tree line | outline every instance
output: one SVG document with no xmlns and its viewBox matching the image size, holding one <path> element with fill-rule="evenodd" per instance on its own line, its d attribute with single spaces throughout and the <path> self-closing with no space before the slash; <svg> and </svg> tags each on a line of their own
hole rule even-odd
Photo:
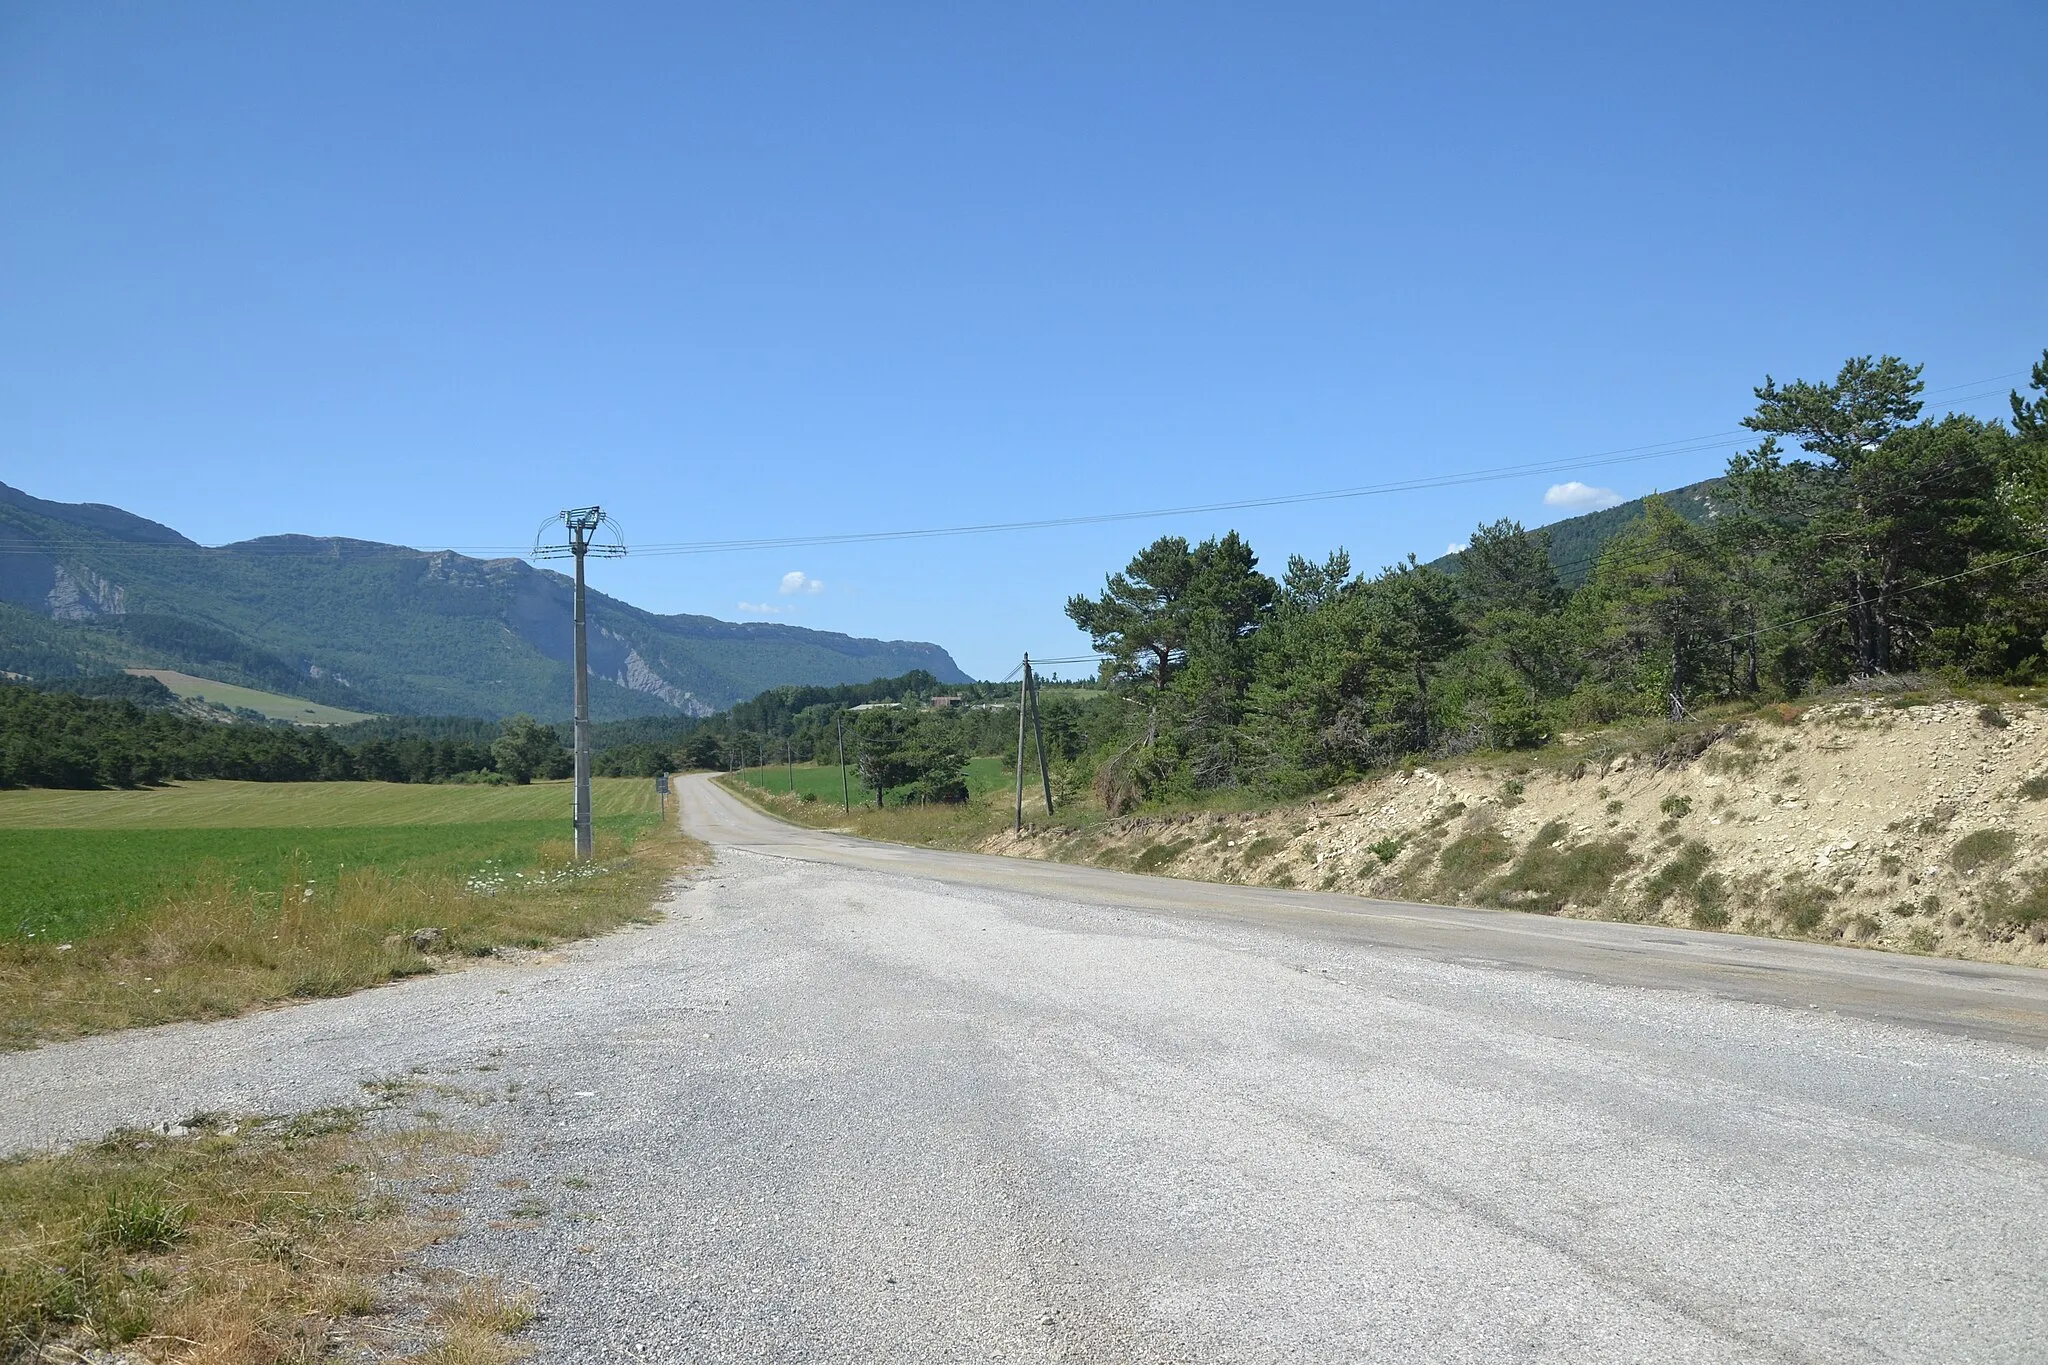
<svg viewBox="0 0 2048 1365">
<path fill-rule="evenodd" d="M 124 696 L 102 697 L 81 694 L 97 689 L 55 690 L 12 683 L 0 685 L 0 786 L 84 789 L 148 786 L 170 781 L 212 779 L 256 781 L 494 781 L 520 783 L 571 775 L 571 755 L 554 729 L 522 715 L 491 726 L 497 734 L 487 743 L 447 739 L 370 737 L 350 746 L 326 731 L 268 724 L 223 724 L 189 717 Z M 147 691 L 109 682 L 105 690 L 118 692 Z"/>
<path fill-rule="evenodd" d="M 1895 672 L 1942 670 L 1973 678 L 2038 680 L 2048 662 L 2048 353 L 2025 395 L 2011 395 L 2012 422 L 1923 414 L 1921 368 L 1892 357 L 1850 359 L 1830 381 L 1763 382 L 1745 425 L 1761 439 L 1731 462 L 1704 521 L 1691 521 L 1653 497 L 1643 517 L 1608 542 L 1577 591 L 1563 588 L 1546 534 L 1507 519 L 1480 526 L 1446 569 L 1408 560 L 1360 577 L 1341 548 L 1317 563 L 1295 555 L 1277 580 L 1261 572 L 1251 546 L 1234 532 L 1196 545 L 1169 535 L 1144 548 L 1095 595 L 1074 595 L 1066 613 L 1094 641 L 1121 706 L 1097 710 L 1078 757 L 1111 808 L 1242 785 L 1293 795 L 1409 757 L 1539 746 L 1561 729 L 1638 717 L 1683 717 L 1704 706 L 1741 698 L 1790 697 L 1820 686 Z"/>
</svg>

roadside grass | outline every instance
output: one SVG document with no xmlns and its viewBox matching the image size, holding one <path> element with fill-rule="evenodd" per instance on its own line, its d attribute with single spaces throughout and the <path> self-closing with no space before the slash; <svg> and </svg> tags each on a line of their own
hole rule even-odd
<svg viewBox="0 0 2048 1365">
<path fill-rule="evenodd" d="M 200 1360 L 228 1365 L 277 1365 L 333 1356 L 387 1358 L 390 1342 L 424 1333 L 429 1358 L 461 1342 L 464 1360 L 496 1365 L 520 1353 L 514 1335 L 532 1316 L 499 1286 L 489 1286 L 502 1308 L 481 1314 L 468 1302 L 479 1290 L 449 1293 L 424 1280 L 425 1304 L 394 1301 L 391 1277 L 416 1253 L 454 1230 L 407 1216 L 389 1190 L 393 1180 L 418 1179 L 488 1150 L 493 1140 L 461 1131 L 373 1124 L 368 1108 L 339 1108 L 284 1119 L 195 1116 L 181 1135 L 129 1130 L 62 1153 L 0 1161 L 0 1361 Z M 393 1328 L 377 1319 L 422 1308 L 433 1328 Z"/>
<path fill-rule="evenodd" d="M 809 794 L 817 804 L 839 806 L 843 815 L 841 769 L 835 764 L 797 764 L 793 770 L 787 765 L 770 765 L 743 769 L 732 776 L 761 792 L 787 796 L 793 792 L 798 800 Z M 971 800 L 1005 788 L 1014 782 L 1014 772 L 1005 769 L 1001 757 L 978 756 L 967 760 L 965 777 Z M 846 771 L 846 790 L 854 807 L 874 806 L 874 791 L 862 783 L 850 765 Z M 888 794 L 894 803 L 900 803 L 905 788 L 894 788 Z"/>
<path fill-rule="evenodd" d="M 808 769 L 799 764 L 795 796 L 787 788 L 787 769 L 750 770 L 713 779 L 743 800 L 778 819 L 810 828 L 833 830 L 871 839 L 930 847 L 971 848 L 990 835 L 1008 827 L 1014 815 L 1014 773 L 1004 773 L 999 758 L 970 759 L 968 772 L 969 800 L 952 804 L 892 804 L 877 810 L 870 792 L 865 806 L 856 798 L 850 814 L 839 803 L 837 766 Z M 833 798 L 806 800 L 805 772 L 828 775 Z M 1027 787 L 1027 820 L 1035 808 L 1040 822 L 1044 820 L 1042 797 Z M 779 790 L 752 779 L 763 771 L 782 783 Z"/>
<path fill-rule="evenodd" d="M 9 899 L 4 926 L 66 925 L 62 937 L 26 928 L 0 936 L 0 1048 L 177 1020 L 231 1016 L 261 1003 L 340 995 L 509 947 L 537 947 L 650 919 L 662 886 L 678 868 L 704 861 L 704 847 L 630 808 L 647 784 L 631 780 L 632 794 L 616 789 L 598 828 L 597 858 L 575 865 L 561 819 L 310 830 L 294 826 L 148 831 L 125 821 L 113 829 L 8 831 L 0 837 L 0 877 L 16 876 L 35 896 Z M 320 784 L 229 784 L 246 790 L 236 800 L 286 805 Z M 423 787 L 476 811 L 477 788 Z M 135 793 L 64 793 L 108 799 Z"/>
</svg>

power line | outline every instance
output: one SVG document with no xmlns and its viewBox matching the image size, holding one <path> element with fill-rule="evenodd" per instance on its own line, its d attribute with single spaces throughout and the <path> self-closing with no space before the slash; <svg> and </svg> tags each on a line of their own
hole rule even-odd
<svg viewBox="0 0 2048 1365">
<path fill-rule="evenodd" d="M 1180 506 L 997 523 L 697 542 L 651 542 L 635 550 L 635 557 L 708 554 L 952 537 L 1064 528 L 1354 499 L 1622 465 L 1732 448 L 1758 438 L 1746 428 L 1578 456 L 1370 485 L 1296 493 L 1256 496 Z M 360 559 L 384 556 L 453 554 L 525 559 L 532 549 L 525 545 L 444 546 L 428 550 L 358 541 L 348 537 L 303 537 L 305 548 L 267 545 L 243 553 L 275 555 L 330 555 Z M 39 552 L 51 549 L 227 551 L 234 546 L 209 547 L 173 542 L 0 538 L 0 553 Z M 1924 392 L 1930 395 L 1994 384 L 2031 372 L 2018 370 Z M 2003 387 L 1958 396 L 1949 402 L 1969 402 L 1999 394 Z"/>
</svg>

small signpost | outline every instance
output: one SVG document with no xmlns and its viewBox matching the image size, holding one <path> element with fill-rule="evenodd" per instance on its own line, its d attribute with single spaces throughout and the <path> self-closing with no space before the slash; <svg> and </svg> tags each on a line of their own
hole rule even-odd
<svg viewBox="0 0 2048 1365">
<path fill-rule="evenodd" d="M 667 799 L 670 789 L 670 779 L 668 774 L 664 772 L 656 775 L 654 779 L 656 791 L 660 799 L 661 809 L 661 818 L 665 824 Z"/>
</svg>

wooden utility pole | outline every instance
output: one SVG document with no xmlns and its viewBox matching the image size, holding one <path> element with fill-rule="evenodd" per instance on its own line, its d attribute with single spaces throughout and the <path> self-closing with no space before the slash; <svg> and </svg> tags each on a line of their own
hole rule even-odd
<svg viewBox="0 0 2048 1365">
<path fill-rule="evenodd" d="M 1035 679 L 1027 653 L 1024 658 L 1024 676 L 1030 701 L 1031 718 L 1037 751 L 1047 815 L 1051 817 L 1054 812 L 1053 801 L 1049 779 L 1049 771 L 1043 738 Z"/>
<path fill-rule="evenodd" d="M 789 794 L 794 795 L 794 772 L 793 749 L 793 737 L 785 739 L 785 748 L 788 771 Z"/>
<path fill-rule="evenodd" d="M 1027 653 L 1024 658 L 1025 675 L 1020 680 L 1018 737 L 1016 762 L 1015 831 L 1021 834 L 1025 779 L 1026 739 L 1026 709 L 1028 698 L 1028 679 L 1029 661 Z"/>
<path fill-rule="evenodd" d="M 835 712 L 835 729 L 838 741 L 838 754 L 842 780 L 842 799 L 845 812 L 850 816 L 850 789 L 848 784 L 843 729 L 843 712 Z"/>
</svg>

